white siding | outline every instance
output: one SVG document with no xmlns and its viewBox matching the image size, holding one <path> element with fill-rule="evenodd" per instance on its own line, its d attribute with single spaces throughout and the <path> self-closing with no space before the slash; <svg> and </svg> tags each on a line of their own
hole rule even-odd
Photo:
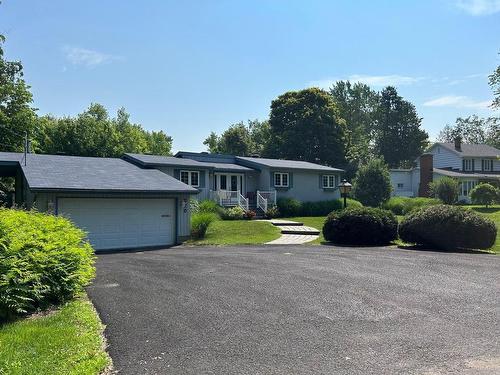
<svg viewBox="0 0 500 375">
<path fill-rule="evenodd" d="M 417 195 L 414 190 L 413 175 L 414 175 L 413 170 L 391 170 L 390 173 L 392 189 L 392 196 L 402 196 L 411 197 Z M 402 184 L 402 188 L 397 186 Z"/>
<path fill-rule="evenodd" d="M 445 168 L 462 169 L 462 160 L 460 156 L 444 147 L 438 145 L 434 147 L 429 151 L 433 154 L 433 162 L 434 168 Z"/>
</svg>

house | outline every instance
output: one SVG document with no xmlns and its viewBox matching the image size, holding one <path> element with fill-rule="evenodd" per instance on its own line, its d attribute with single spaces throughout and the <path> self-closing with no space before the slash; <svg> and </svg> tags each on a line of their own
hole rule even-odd
<svg viewBox="0 0 500 375">
<path fill-rule="evenodd" d="M 67 216 L 80 227 L 88 232 L 88 238 L 96 250 L 167 246 L 182 242 L 190 235 L 189 199 L 197 190 L 160 171 L 152 169 L 143 169 L 122 159 L 29 154 L 0 152 L 0 176 L 15 177 L 15 200 L 16 204 L 54 214 Z"/>
<path fill-rule="evenodd" d="M 87 231 L 89 240 L 96 250 L 166 246 L 179 243 L 188 238 L 190 231 L 190 199 L 213 199 L 223 206 L 240 206 L 246 209 L 252 208 L 264 212 L 281 197 L 290 197 L 305 201 L 315 201 L 339 198 L 338 186 L 342 170 L 302 161 L 281 160 L 202 153 L 179 152 L 173 157 L 149 155 L 127 154 L 120 158 L 106 158 L 14 153 L 0 152 L 0 176 L 15 178 L 15 203 L 21 206 L 68 217 L 81 228 Z"/>
<path fill-rule="evenodd" d="M 500 150 L 484 144 L 462 144 L 461 139 L 456 139 L 454 143 L 435 143 L 422 155 L 416 160 L 417 167 L 409 169 L 394 169 L 390 170 L 393 195 L 410 197 L 419 196 L 425 197 L 429 195 L 429 184 L 433 181 L 446 176 L 457 179 L 460 184 L 459 201 L 470 202 L 469 192 L 478 184 L 482 182 L 487 182 L 500 187 Z"/>
<path fill-rule="evenodd" d="M 126 154 L 123 158 L 144 168 L 155 168 L 192 186 L 199 190 L 198 199 L 213 199 L 223 206 L 232 206 L 239 205 L 246 209 L 251 208 L 265 212 L 269 206 L 274 205 L 279 198 L 285 197 L 294 198 L 301 201 L 318 201 L 336 199 L 340 197 L 338 187 L 343 170 L 304 161 L 269 159 L 257 157 L 243 157 L 230 155 L 187 152 L 180 151 L 173 157 L 131 154 Z"/>
</svg>

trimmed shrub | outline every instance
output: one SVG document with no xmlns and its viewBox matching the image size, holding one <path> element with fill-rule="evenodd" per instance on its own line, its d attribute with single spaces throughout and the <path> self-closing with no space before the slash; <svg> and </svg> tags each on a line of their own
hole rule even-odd
<svg viewBox="0 0 500 375">
<path fill-rule="evenodd" d="M 458 199 L 459 189 L 459 185 L 458 181 L 452 178 L 448 177 L 444 177 L 435 181 L 430 184 L 430 192 L 432 196 L 441 200 L 445 204 L 451 205 L 456 203 Z"/>
<path fill-rule="evenodd" d="M 470 195 L 473 204 L 478 204 L 488 206 L 495 203 L 500 195 L 500 190 L 495 188 L 494 186 L 488 183 L 481 183 L 476 186 L 471 190 Z"/>
<path fill-rule="evenodd" d="M 380 159 L 374 159 L 359 168 L 353 181 L 353 188 L 352 192 L 353 196 L 365 206 L 378 207 L 390 198 L 392 188 L 388 166 Z"/>
<path fill-rule="evenodd" d="M 496 240 L 497 230 L 493 221 L 471 210 L 458 207 L 443 205 L 434 205 L 436 206 L 426 207 L 412 213 L 403 219 L 399 227 L 399 235 L 402 240 L 409 243 L 413 243 L 443 250 L 468 249 L 487 249 L 493 246 Z"/>
<path fill-rule="evenodd" d="M 245 210 L 239 206 L 235 206 L 228 209 L 223 208 L 218 210 L 220 217 L 224 220 L 241 220 L 245 218 Z"/>
<path fill-rule="evenodd" d="M 396 215 L 405 215 L 415 210 L 425 206 L 430 206 L 439 204 L 443 203 L 439 199 L 431 198 L 417 197 L 413 198 L 407 197 L 393 197 L 383 204 L 382 208 L 392 211 Z"/>
<path fill-rule="evenodd" d="M 397 220 L 392 212 L 377 208 L 361 207 L 359 208 L 348 208 L 344 210 L 330 213 L 327 218 L 323 227 L 323 233 L 324 237 L 327 241 L 339 244 L 352 245 L 384 245 L 389 243 L 397 238 Z"/>
<path fill-rule="evenodd" d="M 191 216 L 191 235 L 193 238 L 200 239 L 205 237 L 208 228 L 210 224 L 218 219 L 218 217 L 216 214 L 208 212 L 199 212 L 201 213 L 196 213 Z"/>
<path fill-rule="evenodd" d="M 301 212 L 301 202 L 295 199 L 291 198 L 281 198 L 277 200 L 277 206 L 280 213 L 283 217 L 289 217 L 300 216 Z"/>
<path fill-rule="evenodd" d="M 70 299 L 82 291 L 84 286 L 91 281 L 95 273 L 93 249 L 87 241 L 85 233 L 76 227 L 67 219 L 41 213 L 10 209 L 0 209 L 0 320 L 7 320 L 19 315 L 27 314 Z"/>
</svg>

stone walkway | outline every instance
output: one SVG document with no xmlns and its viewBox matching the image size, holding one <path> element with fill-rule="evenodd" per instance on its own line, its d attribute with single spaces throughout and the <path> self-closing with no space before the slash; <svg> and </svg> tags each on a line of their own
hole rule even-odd
<svg viewBox="0 0 500 375">
<path fill-rule="evenodd" d="M 282 233 L 281 237 L 275 240 L 266 243 L 266 244 L 277 245 L 281 245 L 302 244 L 316 240 L 319 236 L 320 231 L 317 229 L 312 227 L 304 226 L 303 223 L 291 221 L 282 220 L 278 219 L 273 219 L 271 220 L 263 220 L 269 222 L 274 225 L 279 227 Z"/>
</svg>

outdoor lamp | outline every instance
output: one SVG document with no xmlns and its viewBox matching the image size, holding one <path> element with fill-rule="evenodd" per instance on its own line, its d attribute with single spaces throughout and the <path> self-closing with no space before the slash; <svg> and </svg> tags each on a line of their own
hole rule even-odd
<svg viewBox="0 0 500 375">
<path fill-rule="evenodd" d="M 347 206 L 347 196 L 350 191 L 352 187 L 352 185 L 345 179 L 343 179 L 341 183 L 339 185 L 339 189 L 343 198 L 344 198 L 344 208 L 348 207 Z"/>
</svg>

